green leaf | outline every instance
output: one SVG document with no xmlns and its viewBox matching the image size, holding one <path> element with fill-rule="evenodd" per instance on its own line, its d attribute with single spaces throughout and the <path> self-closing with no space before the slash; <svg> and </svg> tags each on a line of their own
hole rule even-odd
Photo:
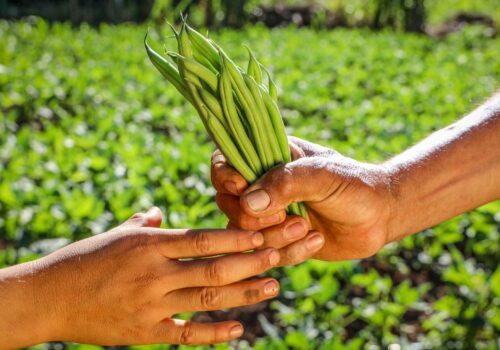
<svg viewBox="0 0 500 350">
<path fill-rule="evenodd" d="M 285 341 L 291 348 L 296 349 L 308 349 L 310 346 L 309 341 L 306 336 L 302 333 L 298 331 L 293 331 L 289 333 L 285 336 Z"/>
<path fill-rule="evenodd" d="M 312 283 L 312 278 L 310 274 L 309 268 L 305 265 L 301 265 L 296 267 L 290 268 L 288 271 L 289 277 L 291 281 L 292 287 L 295 291 L 302 291 L 309 287 Z"/>
<path fill-rule="evenodd" d="M 498 267 L 497 267 L 495 271 L 492 275 L 490 279 L 489 283 L 491 287 L 492 292 L 498 297 L 500 297 L 500 266 Z"/>
</svg>

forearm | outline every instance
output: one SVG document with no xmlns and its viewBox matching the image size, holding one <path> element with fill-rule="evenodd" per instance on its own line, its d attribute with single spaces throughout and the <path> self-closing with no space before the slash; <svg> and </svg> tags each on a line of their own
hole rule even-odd
<svg viewBox="0 0 500 350">
<path fill-rule="evenodd" d="M 44 341 L 44 332 L 46 325 L 35 308 L 35 304 L 32 281 L 33 279 L 32 263 L 26 263 L 0 270 L 0 349 L 19 348 L 39 343 Z"/>
<path fill-rule="evenodd" d="M 385 164 L 391 175 L 391 186 L 395 200 L 395 208 L 390 233 L 390 241 L 398 240 L 406 236 L 437 224 L 459 214 L 500 198 L 500 94 L 497 94 L 466 117 L 447 127 L 434 133 L 410 149 L 390 160 Z"/>
</svg>

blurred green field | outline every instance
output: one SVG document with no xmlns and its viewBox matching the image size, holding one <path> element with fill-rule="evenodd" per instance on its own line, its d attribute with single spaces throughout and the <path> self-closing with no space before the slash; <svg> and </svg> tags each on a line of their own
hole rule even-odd
<svg viewBox="0 0 500 350">
<path fill-rule="evenodd" d="M 479 1 L 467 0 L 425 0 L 425 5 L 427 10 L 428 24 L 433 26 L 442 24 L 454 16 L 456 13 L 461 12 L 475 13 L 489 16 L 498 23 L 500 23 L 500 11 L 498 11 L 500 4 L 500 0 L 483 0 Z M 258 5 L 265 5 L 270 6 L 279 4 L 296 5 L 305 5 L 313 3 L 329 9 L 342 11 L 345 15 L 348 22 L 353 23 L 360 21 L 369 21 L 373 16 L 378 1 L 368 0 L 316 0 L 312 1 L 304 0 L 252 0 L 247 3 L 248 10 L 251 11 Z M 397 3 L 397 1 L 386 1 L 386 4 Z"/>
<path fill-rule="evenodd" d="M 148 27 L 129 25 L 73 28 L 36 19 L 14 23 L 0 21 L 0 240 L 0 267 L 32 259 L 73 240 L 102 232 L 136 212 L 156 204 L 166 213 L 166 227 L 222 227 L 226 221 L 213 202 L 214 192 L 209 181 L 209 161 L 213 148 L 193 108 L 151 67 L 141 43 Z M 396 342 L 404 349 L 499 349 L 500 328 L 500 269 L 497 262 L 500 249 L 500 202 L 495 202 L 386 248 L 375 257 L 361 262 L 329 263 L 310 261 L 299 266 L 272 271 L 282 282 L 282 295 L 249 320 L 256 328 L 257 341 L 252 345 L 247 341 L 215 347 L 219 349 L 384 349 Z M 394 155 L 428 134 L 462 116 L 500 86 L 500 38 L 487 38 L 481 27 L 469 27 L 442 40 L 408 34 L 362 30 L 315 31 L 290 27 L 271 31 L 259 26 L 238 31 L 224 30 L 211 34 L 241 65 L 247 57 L 243 44 L 248 44 L 264 64 L 270 68 L 280 88 L 280 102 L 289 134 L 326 145 L 356 159 L 377 162 Z M 157 48 L 174 44 L 166 30 L 161 37 L 155 31 L 150 35 Z M 69 349 L 93 349 L 97 347 L 66 344 Z M 57 349 L 56 345 L 41 345 L 37 349 Z M 153 346 L 140 349 L 165 349 L 169 346 Z"/>
</svg>

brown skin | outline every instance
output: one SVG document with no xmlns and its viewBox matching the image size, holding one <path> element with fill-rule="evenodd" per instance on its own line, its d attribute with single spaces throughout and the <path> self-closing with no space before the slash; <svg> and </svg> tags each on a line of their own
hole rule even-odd
<svg viewBox="0 0 500 350">
<path fill-rule="evenodd" d="M 264 245 L 279 248 L 281 252 L 286 252 L 287 246 L 283 228 L 290 219 L 285 217 L 285 208 L 292 202 L 306 202 L 310 221 L 310 228 L 324 234 L 325 245 L 314 257 L 322 260 L 333 261 L 365 258 L 378 252 L 385 244 L 400 239 L 484 204 L 500 198 L 500 95 L 496 95 L 463 119 L 433 134 L 405 152 L 380 165 L 364 163 L 345 157 L 330 149 L 293 137 L 289 138 L 291 149 L 295 160 L 285 165 L 275 167 L 250 187 L 243 178 L 227 164 L 220 152 L 216 151 L 212 167 L 212 181 L 217 191 L 217 202 L 222 211 L 229 217 L 231 227 L 259 230 L 264 233 L 265 241 Z M 292 260 L 290 254 L 281 254 Z"/>
<path fill-rule="evenodd" d="M 312 256 L 322 248 L 325 243 L 324 235 L 315 229 L 311 229 L 309 223 L 301 217 L 297 216 L 287 217 L 284 209 L 276 211 L 269 215 L 250 215 L 241 210 L 240 195 L 248 188 L 248 184 L 243 177 L 227 164 L 224 156 L 217 150 L 212 157 L 212 183 L 217 191 L 216 200 L 219 207 L 230 219 L 228 228 L 246 227 L 251 230 L 258 230 L 263 233 L 265 239 L 262 248 L 271 247 L 278 249 L 281 257 L 280 266 L 294 265 L 306 260 L 305 256 Z"/>
<path fill-rule="evenodd" d="M 229 341 L 242 335 L 244 327 L 237 321 L 204 324 L 173 319 L 174 315 L 183 312 L 222 309 L 256 303 L 276 296 L 279 291 L 279 283 L 270 277 L 246 281 L 242 280 L 262 273 L 279 264 L 280 257 L 276 248 L 258 249 L 251 253 L 241 253 L 262 247 L 264 239 L 261 233 L 238 230 L 160 230 L 161 214 L 158 208 L 153 208 L 146 213 L 135 215 L 123 224 L 106 233 L 74 243 L 38 260 L 0 270 L 0 308 L 2 312 L 0 319 L 0 348 L 18 348 L 53 340 L 105 345 L 165 343 L 178 344 L 211 344 Z M 231 253 L 217 258 L 184 261 L 179 258 L 203 257 Z"/>
</svg>

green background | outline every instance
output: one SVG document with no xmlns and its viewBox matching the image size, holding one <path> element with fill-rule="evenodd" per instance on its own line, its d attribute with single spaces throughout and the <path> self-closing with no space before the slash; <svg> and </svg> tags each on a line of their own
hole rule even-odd
<svg viewBox="0 0 500 350">
<path fill-rule="evenodd" d="M 38 18 L 17 22 L 0 21 L 0 247 L 0 267 L 36 258 L 69 242 L 105 231 L 135 213 L 157 204 L 165 213 L 165 227 L 223 227 L 226 221 L 213 202 L 214 191 L 209 183 L 209 161 L 213 147 L 193 108 L 155 71 L 146 56 L 141 42 L 148 26 L 131 24 L 72 27 L 66 24 L 48 24 Z M 444 39 L 386 31 L 373 32 L 366 29 L 321 31 L 291 27 L 273 30 L 254 25 L 241 31 L 223 30 L 210 34 L 242 66 L 247 57 L 243 44 L 249 45 L 260 60 L 270 69 L 280 89 L 280 103 L 288 133 L 328 146 L 361 161 L 379 162 L 405 149 L 426 135 L 464 115 L 497 89 L 500 82 L 500 38 L 490 38 L 483 27 L 471 26 Z M 315 261 L 271 272 L 283 284 L 280 296 L 251 317 L 262 329 L 253 345 L 244 340 L 216 348 L 295 349 L 385 349 L 390 343 L 400 343 L 403 349 L 498 349 L 500 328 L 499 202 L 495 202 L 389 246 L 375 257 L 360 262 L 326 263 Z M 153 30 L 151 40 L 158 48 L 175 44 L 166 30 L 160 35 Z M 91 349 L 95 347 L 66 344 L 66 348 Z M 63 347 L 55 344 L 36 347 L 42 349 Z"/>
</svg>

